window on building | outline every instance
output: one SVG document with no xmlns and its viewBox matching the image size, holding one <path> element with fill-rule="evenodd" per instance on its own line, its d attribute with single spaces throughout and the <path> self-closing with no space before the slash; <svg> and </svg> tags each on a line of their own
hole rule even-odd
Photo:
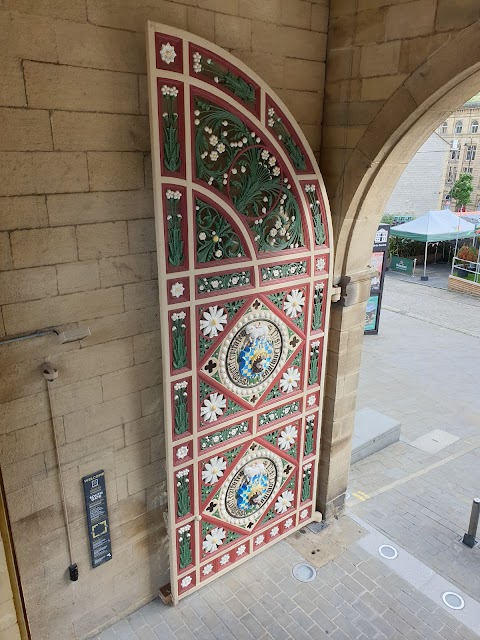
<svg viewBox="0 0 480 640">
<path fill-rule="evenodd" d="M 463 167 L 462 170 L 463 173 L 473 174 L 473 167 Z"/>
<path fill-rule="evenodd" d="M 470 131 L 471 133 L 476 134 L 478 131 L 479 126 L 479 122 L 477 120 L 473 120 L 475 121 L 472 121 Z"/>
<path fill-rule="evenodd" d="M 445 122 L 441 125 L 440 132 L 441 134 L 445 135 L 447 132 L 448 128 L 448 124 L 449 123 Z M 478 122 L 477 125 L 478 127 Z"/>
<path fill-rule="evenodd" d="M 463 126 L 463 122 L 460 120 L 456 122 L 455 127 L 455 133 L 457 134 L 461 134 L 462 132 Z"/>
<path fill-rule="evenodd" d="M 447 183 L 451 183 L 455 182 L 457 173 L 457 167 L 449 167 L 448 170 L 447 179 Z"/>
<path fill-rule="evenodd" d="M 450 153 L 450 159 L 453 161 L 458 161 L 460 157 L 460 150 L 458 149 L 452 149 Z"/>
<path fill-rule="evenodd" d="M 472 145 L 467 145 L 465 149 L 465 160 L 467 161 L 471 161 L 475 160 L 476 150 L 476 144 L 470 144 Z"/>
</svg>

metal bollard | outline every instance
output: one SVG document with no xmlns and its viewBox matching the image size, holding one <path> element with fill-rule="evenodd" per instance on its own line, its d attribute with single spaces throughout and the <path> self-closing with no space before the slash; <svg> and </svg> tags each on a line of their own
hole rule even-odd
<svg viewBox="0 0 480 640">
<path fill-rule="evenodd" d="M 480 514 L 480 497 L 473 500 L 468 532 L 464 534 L 462 542 L 469 547 L 473 548 L 477 542 L 476 537 Z"/>
</svg>

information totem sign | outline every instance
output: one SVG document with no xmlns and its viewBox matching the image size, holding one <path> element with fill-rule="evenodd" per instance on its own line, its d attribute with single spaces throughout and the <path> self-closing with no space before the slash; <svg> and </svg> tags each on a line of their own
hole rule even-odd
<svg viewBox="0 0 480 640">
<path fill-rule="evenodd" d="M 112 559 L 112 555 L 106 491 L 105 476 L 104 470 L 102 470 L 82 478 L 85 502 L 87 521 L 88 534 L 92 568 L 95 568 Z"/>
<path fill-rule="evenodd" d="M 168 479 L 168 515 L 173 603 L 314 519 L 331 278 L 331 222 L 322 178 L 303 134 L 280 99 L 244 64 L 218 47 L 191 34 L 149 22 L 148 39 L 151 130 L 162 338 L 164 406 Z"/>
<path fill-rule="evenodd" d="M 386 224 L 381 224 L 376 233 L 370 265 L 377 273 L 371 280 L 370 296 L 367 302 L 366 311 L 365 329 L 364 334 L 378 334 L 379 323 L 384 282 L 388 252 L 388 245 L 390 229 L 390 225 Z"/>
</svg>

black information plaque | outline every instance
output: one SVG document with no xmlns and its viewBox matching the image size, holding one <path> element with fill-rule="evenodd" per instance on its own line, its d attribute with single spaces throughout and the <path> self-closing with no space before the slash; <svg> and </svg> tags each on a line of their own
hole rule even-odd
<svg viewBox="0 0 480 640">
<path fill-rule="evenodd" d="M 108 561 L 112 558 L 107 502 L 105 479 L 105 472 L 102 470 L 82 478 L 84 491 L 87 519 L 87 523 L 91 557 L 92 568 L 95 568 Z"/>
</svg>

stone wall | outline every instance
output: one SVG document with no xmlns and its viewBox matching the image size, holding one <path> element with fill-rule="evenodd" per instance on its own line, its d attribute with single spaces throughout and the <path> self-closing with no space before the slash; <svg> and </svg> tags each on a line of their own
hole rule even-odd
<svg viewBox="0 0 480 640">
<path fill-rule="evenodd" d="M 12 592 L 8 567 L 1 534 L 0 535 L 0 636 L 1 640 L 20 640 L 20 633 L 16 614 L 15 605 Z"/>
<path fill-rule="evenodd" d="M 156 595 L 158 587 L 168 580 L 168 555 L 163 514 L 166 507 L 158 303 L 150 162 L 144 28 L 146 18 L 189 30 L 231 50 L 275 88 L 294 113 L 317 154 L 320 142 L 328 10 L 326 0 L 182 0 L 174 3 L 161 0 L 59 0 L 54 2 L 3 0 L 0 15 L 0 131 L 0 335 L 9 336 L 50 326 L 85 324 L 91 328 L 90 338 L 61 346 L 52 335 L 0 347 L 0 463 L 33 640 L 85 638 Z M 105 468 L 114 559 L 96 570 L 90 569 L 81 477 Z M 52 384 L 55 422 L 64 470 L 74 561 L 79 564 L 80 580 L 72 584 L 67 578 L 68 556 L 47 394 L 40 366 L 46 357 L 59 369 L 59 379 Z"/>
</svg>

